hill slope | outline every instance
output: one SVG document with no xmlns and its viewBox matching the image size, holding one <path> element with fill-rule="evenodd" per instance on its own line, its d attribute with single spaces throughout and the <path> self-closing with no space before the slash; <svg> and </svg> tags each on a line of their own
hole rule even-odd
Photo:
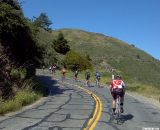
<svg viewBox="0 0 160 130">
<path fill-rule="evenodd" d="M 66 29 L 60 29 L 62 30 L 57 30 L 52 32 L 54 39 L 60 31 L 61 32 L 62 32 L 67 40 L 68 40 L 72 50 L 73 49 L 76 50 L 76 51 L 86 53 L 90 55 L 96 68 L 99 69 L 104 70 L 107 72 L 109 72 L 114 69 L 114 70 L 122 75 L 127 81 L 132 82 L 140 82 L 146 84 L 152 85 L 157 87 L 160 83 L 160 62 L 145 52 L 139 49 L 120 40 L 100 34 L 88 32 L 82 30 Z"/>
</svg>

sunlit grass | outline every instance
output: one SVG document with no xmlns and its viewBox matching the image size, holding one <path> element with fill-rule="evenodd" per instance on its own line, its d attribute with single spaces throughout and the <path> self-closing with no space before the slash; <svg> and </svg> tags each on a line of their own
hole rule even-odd
<svg viewBox="0 0 160 130">
<path fill-rule="evenodd" d="M 2 102 L 1 100 L 0 107 L 1 105 L 0 110 L 0 114 L 4 114 L 8 112 L 15 111 L 23 107 L 24 106 L 25 106 L 32 103 L 41 97 L 40 96 L 40 95 L 34 92 L 32 92 L 28 90 L 23 90 L 19 91 L 16 95 L 14 99 Z"/>
<path fill-rule="evenodd" d="M 160 90 L 157 88 L 156 87 L 143 84 L 137 83 L 132 83 L 128 85 L 127 90 L 133 92 L 135 92 L 147 97 L 157 99 L 155 100 L 159 100 L 160 96 Z"/>
<path fill-rule="evenodd" d="M 41 87 L 44 87 L 42 86 L 31 79 L 30 79 L 26 81 L 25 81 L 23 85 L 23 88 L 22 89 L 17 91 L 16 94 L 13 99 L 7 100 L 3 101 L 5 100 L 0 99 L 0 115 L 2 115 L 6 113 L 15 111 L 20 109 L 24 106 L 28 105 L 34 102 L 39 99 L 43 96 L 43 92 Z M 37 90 L 32 91 L 34 86 Z"/>
<path fill-rule="evenodd" d="M 135 92 L 147 97 L 157 99 L 155 100 L 159 100 L 160 96 L 160 90 L 157 88 L 153 86 L 140 83 L 136 82 L 137 83 L 131 82 L 130 83 L 127 79 L 127 81 L 124 81 L 127 87 L 127 91 Z M 101 71 L 101 77 L 100 84 L 103 86 L 109 86 L 111 82 L 111 74 L 103 71 Z M 85 71 L 81 71 L 80 73 L 79 71 L 78 80 L 82 80 L 85 81 Z M 71 71 L 67 71 L 66 76 L 68 78 L 69 78 L 73 79 L 74 75 L 75 74 Z M 91 76 L 90 81 L 93 83 L 95 83 L 95 75 L 94 77 L 95 72 L 93 71 L 89 71 L 91 72 Z M 58 70 L 56 75 L 60 76 L 59 75 L 61 74 L 60 71 L 59 72 Z"/>
</svg>

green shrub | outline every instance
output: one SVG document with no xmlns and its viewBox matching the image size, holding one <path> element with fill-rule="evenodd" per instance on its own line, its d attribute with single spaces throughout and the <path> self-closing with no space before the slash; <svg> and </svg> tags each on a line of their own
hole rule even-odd
<svg viewBox="0 0 160 130">
<path fill-rule="evenodd" d="M 91 63 L 86 57 L 86 56 L 81 54 L 74 51 L 69 51 L 66 55 L 65 59 L 64 60 L 64 64 L 66 64 L 68 68 L 72 69 L 74 67 L 72 66 L 78 65 L 80 70 L 92 69 L 93 67 Z"/>
<path fill-rule="evenodd" d="M 6 113 L 10 111 L 14 111 L 20 108 L 21 106 L 21 104 L 13 100 L 9 100 L 9 101 L 2 102 L 0 105 L 1 105 L 0 110 L 0 114 L 2 114 Z"/>
<path fill-rule="evenodd" d="M 21 79 L 22 80 L 26 78 L 27 74 L 27 70 L 25 68 L 17 69 L 13 68 L 10 73 L 11 77 L 14 79 Z"/>
<path fill-rule="evenodd" d="M 10 73 L 11 77 L 14 79 L 19 79 L 20 77 L 20 75 L 18 69 L 15 69 L 13 68 Z"/>
<path fill-rule="evenodd" d="M 20 79 L 25 79 L 27 75 L 27 70 L 25 68 L 21 68 L 19 71 L 20 77 Z"/>
<path fill-rule="evenodd" d="M 36 94 L 36 93 L 32 91 L 23 90 L 19 92 L 18 92 L 16 96 L 15 97 L 15 101 L 19 102 L 21 105 L 22 106 L 24 106 L 28 104 L 32 103 L 40 97 Z"/>
</svg>

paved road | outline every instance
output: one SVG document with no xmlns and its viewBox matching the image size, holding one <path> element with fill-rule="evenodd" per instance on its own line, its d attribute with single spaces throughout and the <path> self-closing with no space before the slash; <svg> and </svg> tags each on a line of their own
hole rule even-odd
<svg viewBox="0 0 160 130">
<path fill-rule="evenodd" d="M 5 118 L 0 117 L 0 129 L 9 130 L 80 130 L 85 127 L 92 116 L 94 112 L 95 108 L 95 102 L 93 98 L 88 94 L 82 90 L 73 85 L 62 84 L 57 81 L 52 79 L 50 76 L 45 74 L 46 75 L 39 75 L 39 78 L 49 87 L 49 91 L 50 95 L 42 101 L 31 108 L 27 109 L 16 114 Z M 102 114 L 99 121 L 96 126 L 94 130 L 143 130 L 143 128 L 159 128 L 153 130 L 159 130 L 160 128 L 160 109 L 153 106 L 149 104 L 145 104 L 127 95 L 126 97 L 125 104 L 124 113 L 121 117 L 122 122 L 118 126 L 111 116 L 111 97 L 109 92 L 107 88 L 97 88 L 92 85 L 91 87 L 87 88 L 95 93 L 101 99 L 103 106 Z M 83 82 L 74 82 L 71 80 L 67 79 L 64 81 L 72 84 L 83 85 Z"/>
<path fill-rule="evenodd" d="M 124 114 L 121 115 L 121 122 L 119 125 L 114 119 L 113 121 L 113 117 L 111 113 L 111 98 L 112 100 L 110 93 L 107 88 L 103 87 L 104 88 L 96 88 L 94 84 L 91 84 L 91 85 L 88 89 L 95 93 L 99 98 L 100 96 L 103 106 L 102 115 L 98 123 L 95 128 L 95 130 L 160 130 L 160 108 L 152 105 L 151 103 L 143 103 L 141 99 L 137 100 L 137 98 L 133 98 L 133 96 L 127 95 L 125 97 L 125 103 L 124 110 L 125 110 Z M 76 84 L 82 85 L 82 83 L 78 83 Z M 68 82 L 71 82 L 69 79 Z"/>
<path fill-rule="evenodd" d="M 46 77 L 41 76 L 40 78 L 47 84 L 50 90 L 50 96 L 44 100 L 44 101 L 30 109 L 28 109 L 13 116 L 8 117 L 7 119 L 3 120 L 0 121 L 0 129 L 9 130 L 63 130 L 79 130 L 83 128 L 92 114 L 94 107 L 94 100 L 91 98 L 92 97 L 83 91 L 74 87 L 60 84 L 58 82 L 51 80 L 51 78 L 46 76 Z"/>
<path fill-rule="evenodd" d="M 97 94 L 96 95 L 100 97 L 102 101 L 103 107 L 102 115 L 95 129 L 96 130 L 143 130 L 143 128 L 159 128 L 160 130 L 160 109 L 155 107 L 150 104 L 145 104 L 132 97 L 128 95 L 126 95 L 125 100 L 124 114 L 122 114 L 121 119 L 122 121 L 120 125 L 117 125 L 116 121 L 114 120 L 111 114 L 111 97 L 109 92 L 108 89 L 104 88 L 97 88 L 93 87 L 89 89 L 93 91 Z"/>
</svg>

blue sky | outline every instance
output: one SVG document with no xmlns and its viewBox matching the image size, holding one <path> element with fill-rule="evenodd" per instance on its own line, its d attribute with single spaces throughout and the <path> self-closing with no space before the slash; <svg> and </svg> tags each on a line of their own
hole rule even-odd
<svg viewBox="0 0 160 130">
<path fill-rule="evenodd" d="M 160 59 L 160 49 L 157 44 L 160 44 L 160 29 L 160 0 L 20 0 L 24 13 L 25 17 L 31 18 L 34 16 L 39 16 L 40 12 L 45 12 L 53 23 L 52 27 L 53 29 L 68 28 L 73 28 L 80 29 L 92 32 L 100 33 L 117 38 L 124 41 L 130 43 L 128 44 L 133 44 L 137 47 L 145 51 L 157 59 Z"/>
</svg>

